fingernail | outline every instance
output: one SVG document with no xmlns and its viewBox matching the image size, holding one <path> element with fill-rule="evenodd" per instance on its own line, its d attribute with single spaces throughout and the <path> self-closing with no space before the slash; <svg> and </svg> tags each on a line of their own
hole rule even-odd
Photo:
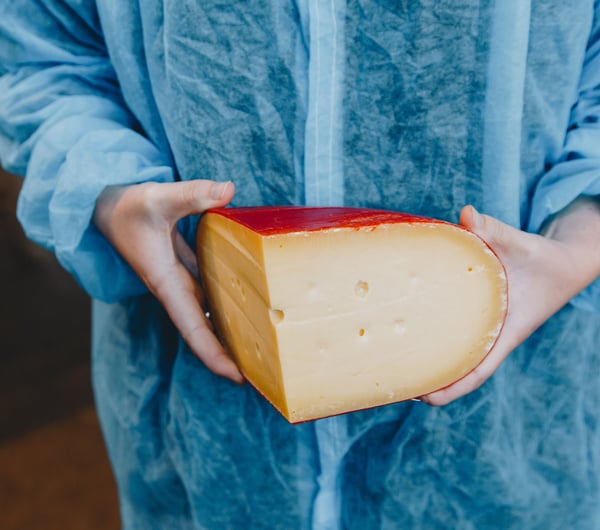
<svg viewBox="0 0 600 530">
<path fill-rule="evenodd" d="M 429 397 L 427 396 L 420 396 L 418 399 L 423 403 L 430 405 Z"/>
<path fill-rule="evenodd" d="M 245 384 L 246 379 L 244 377 L 241 373 L 242 372 L 237 371 L 234 375 L 233 373 L 233 381 L 238 384 L 241 385 Z"/>
<path fill-rule="evenodd" d="M 214 200 L 220 200 L 224 197 L 227 190 L 228 184 L 229 186 L 229 181 L 226 182 L 213 184 L 211 191 L 211 198 Z"/>
</svg>

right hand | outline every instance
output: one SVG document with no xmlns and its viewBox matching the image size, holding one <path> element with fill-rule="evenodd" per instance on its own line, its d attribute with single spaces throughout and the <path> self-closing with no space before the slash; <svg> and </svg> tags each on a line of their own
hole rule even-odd
<svg viewBox="0 0 600 530">
<path fill-rule="evenodd" d="M 205 180 L 194 180 L 174 183 L 146 183 L 105 189 L 97 200 L 94 215 L 94 223 L 113 246 L 130 265 L 149 289 L 165 308 L 171 319 L 194 354 L 213 372 L 238 383 L 244 383 L 243 376 L 217 339 L 203 309 L 204 302 L 194 253 L 177 230 L 177 222 L 185 216 L 201 214 L 208 209 L 225 206 L 231 201 L 235 191 L 232 182 L 221 183 Z"/>
<path fill-rule="evenodd" d="M 490 245 L 505 266 L 509 283 L 508 310 L 505 322 L 497 341 L 489 353 L 475 369 L 458 381 L 420 399 L 432 405 L 444 405 L 478 388 L 494 373 L 509 354 L 524 341 L 541 325 L 577 294 L 596 279 L 600 273 L 600 206 L 597 199 L 581 197 L 554 218 L 542 235 L 524 232 L 507 225 L 492 217 L 478 214 L 472 207 L 466 207 L 461 211 L 460 223 L 479 236 Z"/>
</svg>

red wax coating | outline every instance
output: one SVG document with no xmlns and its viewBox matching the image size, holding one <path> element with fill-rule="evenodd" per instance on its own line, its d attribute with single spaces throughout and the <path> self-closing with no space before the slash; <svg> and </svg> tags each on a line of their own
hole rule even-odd
<svg viewBox="0 0 600 530">
<path fill-rule="evenodd" d="M 287 206 L 268 206 L 264 207 L 243 207 L 214 209 L 209 212 L 231 219 L 255 232 L 266 236 L 298 232 L 317 231 L 339 228 L 353 228 L 357 229 L 384 224 L 409 223 L 435 223 L 448 224 L 443 221 L 400 212 L 363 208 L 341 207 L 309 207 Z"/>
</svg>

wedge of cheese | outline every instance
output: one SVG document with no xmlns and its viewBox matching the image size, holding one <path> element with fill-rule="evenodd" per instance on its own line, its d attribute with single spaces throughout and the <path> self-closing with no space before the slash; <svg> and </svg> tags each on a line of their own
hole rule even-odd
<svg viewBox="0 0 600 530">
<path fill-rule="evenodd" d="M 500 260 L 480 238 L 463 228 L 445 222 L 386 211 L 346 208 L 234 208 L 214 210 L 201 217 L 197 242 L 199 265 L 212 318 L 220 337 L 250 383 L 272 403 L 288 421 L 294 423 L 405 400 L 445 387 L 471 371 L 491 349 L 502 327 L 507 307 L 507 279 Z"/>
</svg>

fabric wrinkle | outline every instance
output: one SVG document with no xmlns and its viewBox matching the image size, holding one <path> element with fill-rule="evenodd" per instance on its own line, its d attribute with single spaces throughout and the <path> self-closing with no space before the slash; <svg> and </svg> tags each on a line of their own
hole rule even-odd
<svg viewBox="0 0 600 530">
<path fill-rule="evenodd" d="M 100 0 L 67 4 L 58 0 L 14 3 L 3 1 L 0 28 L 0 159 L 7 169 L 25 175 L 18 215 L 28 235 L 53 251 L 93 298 L 92 368 L 97 407 L 119 490 L 124 529 L 334 529 L 587 530 L 600 527 L 600 443 L 598 366 L 600 362 L 600 284 L 598 280 L 535 332 L 480 389 L 443 408 L 407 402 L 291 426 L 249 385 L 239 386 L 211 374 L 180 338 L 160 305 L 90 221 L 98 196 L 106 186 L 203 178 L 236 183 L 235 205 L 342 205 L 392 209 L 454 221 L 465 203 L 532 233 L 579 195 L 600 195 L 600 5 L 590 0 L 568 4 L 561 0 L 427 0 L 395 2 L 378 0 L 287 0 L 263 2 Z M 185 238 L 193 247 L 197 216 L 179 224 Z"/>
</svg>

